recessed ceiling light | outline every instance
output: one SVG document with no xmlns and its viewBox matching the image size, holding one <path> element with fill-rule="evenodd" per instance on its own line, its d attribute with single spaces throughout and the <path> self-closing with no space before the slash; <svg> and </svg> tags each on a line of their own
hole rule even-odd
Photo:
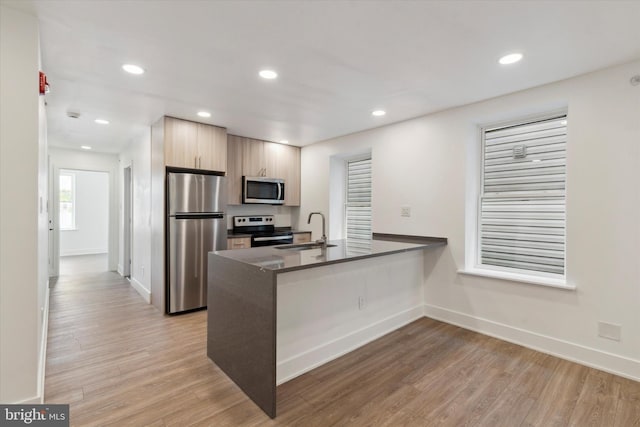
<svg viewBox="0 0 640 427">
<path fill-rule="evenodd" d="M 111 123 L 107 120 L 98 118 L 94 120 L 95 123 L 105 125 Z"/>
<path fill-rule="evenodd" d="M 280 143 L 285 144 L 289 144 L 289 141 L 287 140 L 280 140 Z"/>
<path fill-rule="evenodd" d="M 93 148 L 90 146 L 82 145 L 84 146 L 81 146 L 82 149 L 86 150 L 90 150 Z"/>
<path fill-rule="evenodd" d="M 506 65 L 515 63 L 519 61 L 524 57 L 521 53 L 513 53 L 504 56 L 499 59 L 499 63 L 503 65 Z"/>
<path fill-rule="evenodd" d="M 211 113 L 205 111 L 201 111 L 197 113 L 197 115 L 204 118 L 208 118 L 211 117 Z"/>
<path fill-rule="evenodd" d="M 383 116 L 387 113 L 383 110 L 376 110 L 371 113 L 374 116 Z"/>
<path fill-rule="evenodd" d="M 265 70 L 261 70 L 259 73 L 260 77 L 264 78 L 265 79 L 273 79 L 277 78 L 278 74 L 275 71 L 266 69 Z"/>
<path fill-rule="evenodd" d="M 122 67 L 124 71 L 125 71 L 132 74 L 139 75 L 143 74 L 145 71 L 142 67 L 132 64 L 124 64 Z"/>
</svg>

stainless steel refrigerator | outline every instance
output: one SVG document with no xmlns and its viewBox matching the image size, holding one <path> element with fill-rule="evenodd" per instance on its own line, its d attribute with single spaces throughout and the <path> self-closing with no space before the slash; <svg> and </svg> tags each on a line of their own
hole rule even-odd
<svg viewBox="0 0 640 427">
<path fill-rule="evenodd" d="M 226 197 L 226 185 L 224 176 L 170 172 L 168 176 L 168 215 L 167 274 L 167 313 L 176 313 L 206 307 L 207 301 L 207 255 L 209 251 L 226 249 L 227 242 Z"/>
</svg>

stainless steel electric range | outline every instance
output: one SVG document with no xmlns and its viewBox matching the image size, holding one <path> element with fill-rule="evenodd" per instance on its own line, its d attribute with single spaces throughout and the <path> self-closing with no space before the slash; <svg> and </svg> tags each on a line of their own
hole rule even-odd
<svg viewBox="0 0 640 427">
<path fill-rule="evenodd" d="M 251 234 L 251 247 L 268 246 L 287 244 L 293 243 L 293 233 L 289 230 L 276 230 L 275 223 L 275 219 L 273 215 L 257 215 L 253 216 L 233 216 L 233 234 Z"/>
</svg>

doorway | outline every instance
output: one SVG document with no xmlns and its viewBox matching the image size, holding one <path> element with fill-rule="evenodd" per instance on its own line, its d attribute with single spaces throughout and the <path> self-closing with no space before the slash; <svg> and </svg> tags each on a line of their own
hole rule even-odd
<svg viewBox="0 0 640 427">
<path fill-rule="evenodd" d="M 57 227 L 53 227 L 59 237 L 54 244 L 54 250 L 58 256 L 54 256 L 54 265 L 57 257 L 57 263 L 54 267 L 60 275 L 108 272 L 109 246 L 109 194 L 109 172 L 72 169 L 58 169 L 54 183 L 54 217 L 57 217 Z"/>
</svg>

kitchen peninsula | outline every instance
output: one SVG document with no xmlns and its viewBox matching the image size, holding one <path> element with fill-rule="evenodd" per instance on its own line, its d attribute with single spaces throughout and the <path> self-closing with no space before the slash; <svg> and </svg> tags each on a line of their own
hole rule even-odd
<svg viewBox="0 0 640 427">
<path fill-rule="evenodd" d="M 366 243 L 344 240 L 330 241 L 327 246 L 315 244 L 273 246 L 210 252 L 209 257 L 207 355 L 262 409 L 272 418 L 276 416 L 276 386 L 357 348 L 422 316 L 424 300 L 423 284 L 425 250 L 446 245 L 446 239 L 374 234 L 374 239 Z"/>
</svg>

